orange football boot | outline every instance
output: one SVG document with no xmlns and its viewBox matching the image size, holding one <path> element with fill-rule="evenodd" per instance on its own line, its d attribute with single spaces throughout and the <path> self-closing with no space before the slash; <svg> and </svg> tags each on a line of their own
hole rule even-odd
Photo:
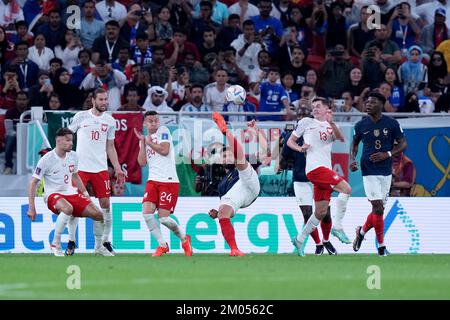
<svg viewBox="0 0 450 320">
<path fill-rule="evenodd" d="M 163 255 L 164 254 L 169 252 L 169 247 L 166 242 L 166 247 L 158 246 L 154 253 L 151 255 L 154 257 L 158 257 Z"/>
<path fill-rule="evenodd" d="M 182 247 L 185 253 L 185 256 L 192 256 L 193 252 L 193 250 L 191 244 L 191 237 L 188 235 L 186 235 L 187 240 L 182 243 Z"/>
<path fill-rule="evenodd" d="M 220 131 L 225 135 L 228 128 L 227 129 L 227 125 L 222 115 L 221 116 L 218 112 L 214 112 L 212 116 L 213 121 L 214 121 L 219 128 Z"/>
</svg>

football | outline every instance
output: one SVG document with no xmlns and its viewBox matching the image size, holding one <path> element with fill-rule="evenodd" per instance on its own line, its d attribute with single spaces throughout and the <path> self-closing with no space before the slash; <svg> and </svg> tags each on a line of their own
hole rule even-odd
<svg viewBox="0 0 450 320">
<path fill-rule="evenodd" d="M 246 98 L 246 92 L 244 88 L 242 86 L 238 85 L 231 85 L 227 90 L 226 94 L 226 98 L 227 102 L 231 102 L 239 105 L 244 103 Z"/>
</svg>

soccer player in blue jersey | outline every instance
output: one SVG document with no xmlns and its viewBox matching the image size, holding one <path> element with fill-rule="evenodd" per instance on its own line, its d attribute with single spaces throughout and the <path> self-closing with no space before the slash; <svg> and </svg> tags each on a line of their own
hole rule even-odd
<svg viewBox="0 0 450 320">
<path fill-rule="evenodd" d="M 239 209 L 248 207 L 256 200 L 260 192 L 260 185 L 258 176 L 255 170 L 261 163 L 256 160 L 251 163 L 247 160 L 243 149 L 231 132 L 227 129 L 227 125 L 224 119 L 219 113 L 215 112 L 213 118 L 220 130 L 226 138 L 230 146 L 224 149 L 223 154 L 224 162 L 227 173 L 219 184 L 218 189 L 220 200 L 219 210 L 211 209 L 209 215 L 214 219 L 218 217 L 222 233 L 231 250 L 230 256 L 244 256 L 244 253 L 239 250 L 236 243 L 235 232 L 230 220 Z M 262 144 L 262 150 L 267 148 L 266 140 L 262 139 L 263 135 L 256 132 Z M 247 124 L 250 130 L 256 130 L 256 122 L 253 120 Z M 265 155 L 263 150 L 261 156 Z"/>
<path fill-rule="evenodd" d="M 261 94 L 259 112 L 279 112 L 284 109 L 287 114 L 290 110 L 289 103 L 290 105 L 289 97 L 286 91 L 282 85 L 276 81 L 280 80 L 279 79 L 279 72 L 278 68 L 273 67 L 268 70 L 268 81 L 261 84 L 260 89 Z M 261 121 L 266 120 L 271 120 L 275 121 L 282 120 L 279 116 L 266 116 L 257 118 Z"/>
<path fill-rule="evenodd" d="M 363 142 L 363 149 L 361 159 L 361 169 L 363 177 L 363 182 L 366 195 L 372 206 L 372 211 L 368 216 L 364 225 L 356 227 L 356 237 L 353 243 L 353 249 L 355 252 L 359 250 L 365 234 L 373 227 L 375 231 L 378 244 L 378 256 L 387 256 L 386 247 L 384 243 L 384 221 L 383 219 L 384 209 L 390 189 L 392 177 L 392 157 L 406 149 L 407 145 L 402 129 L 398 121 L 382 114 L 382 110 L 386 100 L 381 93 L 372 91 L 369 95 L 366 104 L 366 111 L 368 116 L 356 123 L 354 130 L 355 131 L 351 148 L 351 161 L 350 169 L 354 171 L 358 170 L 358 165 L 355 161 L 358 150 L 358 146 L 361 141 Z"/>
</svg>

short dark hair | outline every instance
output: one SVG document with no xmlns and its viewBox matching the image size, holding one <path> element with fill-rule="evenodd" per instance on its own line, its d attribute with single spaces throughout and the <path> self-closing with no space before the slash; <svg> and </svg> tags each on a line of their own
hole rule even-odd
<svg viewBox="0 0 450 320">
<path fill-rule="evenodd" d="M 213 34 L 217 34 L 216 33 L 215 29 L 214 29 L 210 27 L 207 27 L 203 29 L 202 34 L 204 34 L 206 32 L 213 32 Z"/>
<path fill-rule="evenodd" d="M 329 109 L 331 105 L 331 104 L 329 100 L 327 98 L 321 97 L 315 97 L 312 101 L 312 103 L 317 102 L 322 102 L 322 104 L 326 105 Z"/>
<path fill-rule="evenodd" d="M 93 58 L 92 57 L 92 54 L 90 50 L 86 49 L 83 49 L 79 51 L 78 55 L 78 59 L 80 59 L 81 55 L 81 54 L 86 53 L 89 55 L 89 59 Z"/>
<path fill-rule="evenodd" d="M 73 131 L 68 128 L 64 127 L 65 128 L 59 128 L 56 132 L 56 137 L 62 137 L 68 135 L 72 135 L 74 134 Z"/>
<path fill-rule="evenodd" d="M 53 92 L 52 92 L 49 97 L 49 101 L 51 98 L 57 98 L 60 102 L 61 104 L 61 100 L 60 97 L 57 93 Z"/>
<path fill-rule="evenodd" d="M 96 3 L 94 0 L 85 0 L 83 4 L 83 9 L 87 3 L 93 3 L 95 7 Z"/>
<path fill-rule="evenodd" d="M 109 20 L 109 21 L 105 23 L 105 27 L 109 26 L 113 26 L 119 28 L 120 30 L 120 27 L 119 22 L 118 22 L 114 20 Z"/>
<path fill-rule="evenodd" d="M 131 86 L 129 86 L 127 90 L 127 96 L 129 92 L 132 91 L 137 92 L 138 96 L 139 95 L 139 91 L 137 87 L 133 85 Z"/>
<path fill-rule="evenodd" d="M 371 91 L 368 95 L 368 97 L 372 97 L 377 99 L 378 100 L 384 105 L 386 101 L 386 99 L 383 94 L 382 94 L 378 91 L 375 90 Z"/>
<path fill-rule="evenodd" d="M 48 15 L 49 17 L 52 13 L 56 13 L 60 16 L 61 16 L 59 11 L 57 9 L 53 9 L 49 11 Z"/>
<path fill-rule="evenodd" d="M 173 29 L 173 34 L 178 33 L 180 33 L 184 35 L 187 35 L 187 31 L 185 29 L 178 27 L 177 27 Z"/>
<path fill-rule="evenodd" d="M 190 88 L 192 92 L 192 89 L 197 88 L 201 88 L 202 92 L 204 90 L 204 86 L 200 84 L 196 83 L 192 84 Z"/>
<path fill-rule="evenodd" d="M 26 21 L 24 20 L 20 20 L 16 22 L 15 23 L 15 29 L 17 30 L 20 26 L 24 26 L 28 28 L 28 25 Z"/>
<path fill-rule="evenodd" d="M 136 40 L 140 40 L 138 39 L 144 40 L 148 40 L 149 37 L 148 37 L 147 33 L 143 32 L 139 32 L 136 37 Z"/>
<path fill-rule="evenodd" d="M 230 14 L 228 18 L 228 20 L 231 20 L 236 19 L 240 20 L 240 16 L 237 14 Z"/>
<path fill-rule="evenodd" d="M 96 99 L 97 95 L 106 93 L 107 95 L 107 91 L 101 88 L 99 88 L 93 91 L 93 98 Z"/>
<path fill-rule="evenodd" d="M 278 67 L 274 66 L 273 66 L 268 69 L 268 73 L 273 72 L 280 74 L 280 71 Z"/>
<path fill-rule="evenodd" d="M 53 63 L 58 63 L 62 66 L 63 65 L 63 61 L 59 58 L 55 58 L 57 57 L 53 58 L 49 61 L 49 65 L 51 65 Z"/>
<path fill-rule="evenodd" d="M 157 51 L 163 51 L 164 54 L 165 51 L 163 46 L 153 46 L 152 51 L 152 53 L 155 53 Z"/>
<path fill-rule="evenodd" d="M 18 41 L 15 46 L 16 51 L 17 50 L 19 46 L 26 46 L 28 48 L 30 47 L 29 43 L 27 41 L 21 40 L 22 41 Z"/>
<path fill-rule="evenodd" d="M 153 111 L 147 111 L 145 112 L 143 118 L 144 116 L 144 120 L 147 116 L 153 116 L 158 115 L 158 112 L 151 110 Z"/>
<path fill-rule="evenodd" d="M 208 1 L 203 0 L 201 1 L 200 2 L 199 7 L 203 7 L 207 6 L 208 7 L 212 10 L 213 8 L 212 3 Z"/>
<path fill-rule="evenodd" d="M 19 91 L 16 95 L 17 98 L 19 95 L 25 95 L 28 100 L 29 98 L 29 96 L 27 92 L 23 91 Z"/>
<path fill-rule="evenodd" d="M 252 20 L 248 19 L 243 22 L 243 27 L 247 26 L 251 26 L 255 27 L 255 24 Z"/>
</svg>

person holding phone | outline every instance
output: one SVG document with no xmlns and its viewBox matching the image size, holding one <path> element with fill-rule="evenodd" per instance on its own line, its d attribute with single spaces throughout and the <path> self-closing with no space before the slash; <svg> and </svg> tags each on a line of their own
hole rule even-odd
<svg viewBox="0 0 450 320">
<path fill-rule="evenodd" d="M 49 72 L 41 70 L 38 76 L 38 83 L 32 87 L 31 87 L 29 92 L 30 104 L 32 106 L 43 106 L 45 110 L 47 107 L 48 109 L 50 96 L 54 91 L 54 89 L 49 76 Z"/>
</svg>

